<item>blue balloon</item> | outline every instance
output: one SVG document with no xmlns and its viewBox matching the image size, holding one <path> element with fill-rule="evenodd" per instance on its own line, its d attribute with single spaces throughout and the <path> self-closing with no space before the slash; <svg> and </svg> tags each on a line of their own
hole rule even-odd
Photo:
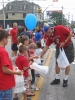
<svg viewBox="0 0 75 100">
<path fill-rule="evenodd" d="M 34 28 L 35 30 L 35 28 L 37 24 L 37 19 L 35 15 L 33 14 L 29 14 L 25 17 L 24 22 L 25 24 L 28 29 L 32 31 Z"/>
</svg>

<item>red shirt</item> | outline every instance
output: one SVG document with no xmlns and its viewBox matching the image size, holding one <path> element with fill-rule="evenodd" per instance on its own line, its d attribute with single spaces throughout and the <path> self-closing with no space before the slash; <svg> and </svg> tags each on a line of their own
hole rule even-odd
<svg viewBox="0 0 75 100">
<path fill-rule="evenodd" d="M 70 31 L 65 27 L 61 25 L 56 26 L 54 27 L 54 31 L 51 36 L 47 38 L 46 45 L 49 46 L 53 43 L 55 43 L 59 48 L 60 44 L 60 43 L 64 42 L 70 33 Z M 72 39 L 68 40 L 64 47 L 64 48 L 68 46 L 70 44 L 71 40 Z"/>
<path fill-rule="evenodd" d="M 33 56 L 34 54 L 35 53 L 31 50 L 29 50 L 30 56 Z"/>
<path fill-rule="evenodd" d="M 3 66 L 7 66 L 9 69 L 13 70 L 12 63 L 9 57 L 7 52 L 4 47 L 0 47 L 0 90 L 6 90 L 11 88 L 15 86 L 15 84 L 14 75 L 12 74 L 7 74 L 3 72 L 2 68 Z"/>
<path fill-rule="evenodd" d="M 34 54 L 35 53 L 31 50 L 29 50 L 30 56 L 33 56 Z M 31 71 L 33 70 L 35 69 L 31 69 Z M 31 61 L 33 61 L 32 59 Z"/>
<path fill-rule="evenodd" d="M 14 28 L 12 30 L 11 28 L 10 35 L 11 37 L 12 35 L 12 39 L 14 45 L 15 44 L 17 43 L 17 30 L 18 29 Z"/>
<path fill-rule="evenodd" d="M 43 37 L 45 39 L 49 38 L 45 35 L 45 31 Z"/>
<path fill-rule="evenodd" d="M 16 59 L 16 66 L 20 69 L 18 70 L 23 70 L 24 67 L 29 67 L 29 63 L 27 58 L 25 56 L 21 55 L 19 55 Z M 24 70 L 24 76 L 27 77 L 29 76 L 28 71 L 27 69 L 25 72 Z"/>
</svg>

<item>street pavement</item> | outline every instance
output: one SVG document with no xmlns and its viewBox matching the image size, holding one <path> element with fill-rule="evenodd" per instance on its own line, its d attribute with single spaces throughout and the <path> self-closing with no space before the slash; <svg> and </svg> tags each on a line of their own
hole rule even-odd
<svg viewBox="0 0 75 100">
<path fill-rule="evenodd" d="M 48 49 L 47 53 L 44 58 L 44 65 L 49 66 L 49 71 L 47 75 L 43 78 L 42 75 L 40 78 L 36 78 L 36 86 L 40 88 L 40 90 L 38 91 L 33 92 L 35 93 L 35 96 L 30 99 L 33 100 L 75 100 L 75 61 L 72 65 L 71 63 L 71 68 L 68 80 L 68 87 L 64 87 L 66 88 L 62 87 L 62 86 L 64 75 L 64 70 L 61 70 L 60 75 L 60 79 L 61 81 L 59 85 L 50 85 L 50 83 L 55 77 L 54 78 L 55 74 L 55 45 L 51 45 L 49 51 Z M 7 46 L 6 45 L 6 50 L 7 50 L 11 58 L 11 49 L 10 40 L 9 38 L 9 42 Z M 20 99 L 18 100 L 23 100 L 22 97 L 21 93 L 20 95 L 19 93 L 19 97 Z M 75 40 L 73 37 L 72 40 L 74 44 L 75 47 Z"/>
<path fill-rule="evenodd" d="M 41 91 L 39 96 L 37 100 L 75 100 L 75 61 L 72 65 L 71 63 L 71 68 L 68 80 L 68 87 L 64 87 L 66 88 L 62 87 L 62 86 L 64 75 L 64 70 L 61 70 L 60 75 L 60 79 L 61 81 L 59 85 L 50 85 L 50 83 L 55 77 L 55 51 L 53 47 L 50 49 L 53 49 L 52 57 L 50 58 L 49 69 L 50 69 L 48 74 L 47 75 L 44 79 L 44 81 L 42 87 L 40 91 Z M 74 44 L 75 47 L 75 40 L 73 37 L 72 40 Z"/>
</svg>

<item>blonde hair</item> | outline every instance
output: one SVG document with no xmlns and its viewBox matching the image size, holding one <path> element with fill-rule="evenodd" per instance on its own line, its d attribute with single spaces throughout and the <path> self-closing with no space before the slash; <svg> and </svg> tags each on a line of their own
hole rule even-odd
<svg viewBox="0 0 75 100">
<path fill-rule="evenodd" d="M 23 51 L 28 50 L 26 46 L 24 45 L 20 45 L 19 50 L 20 53 L 23 53 Z"/>
<path fill-rule="evenodd" d="M 36 49 L 37 47 L 38 46 L 34 43 L 31 43 L 28 48 L 31 49 Z"/>
</svg>

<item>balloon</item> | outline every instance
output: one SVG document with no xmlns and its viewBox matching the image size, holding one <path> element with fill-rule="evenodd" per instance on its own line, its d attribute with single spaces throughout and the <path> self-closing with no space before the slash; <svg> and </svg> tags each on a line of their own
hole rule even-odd
<svg viewBox="0 0 75 100">
<path fill-rule="evenodd" d="M 37 19 L 35 15 L 33 14 L 29 14 L 25 17 L 24 22 L 25 24 L 28 29 L 32 31 L 36 26 L 37 24 Z"/>
</svg>

